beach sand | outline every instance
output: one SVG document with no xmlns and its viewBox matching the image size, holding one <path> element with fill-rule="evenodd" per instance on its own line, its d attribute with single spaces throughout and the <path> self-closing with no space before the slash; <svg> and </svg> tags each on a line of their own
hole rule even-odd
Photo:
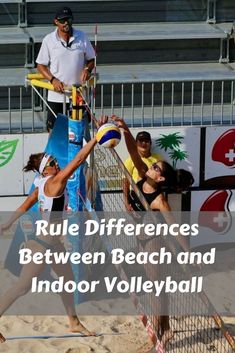
<svg viewBox="0 0 235 353">
<path fill-rule="evenodd" d="M 148 341 L 147 334 L 143 325 L 140 321 L 138 317 L 130 316 L 80 316 L 81 320 L 88 328 L 98 332 L 103 332 L 103 336 L 95 337 L 53 338 L 47 339 L 26 339 L 22 340 L 18 339 L 6 341 L 0 345 L 1 353 L 88 353 L 92 352 L 99 353 L 136 353 L 143 344 Z M 67 318 L 63 316 L 50 317 L 34 316 L 6 316 L 1 319 L 1 330 L 7 337 L 14 336 L 34 336 L 49 335 L 56 336 L 68 334 Z M 212 351 L 220 353 L 225 352 L 233 352 L 218 330 L 197 326 L 199 327 L 190 329 L 190 320 L 185 318 L 186 325 L 188 328 L 188 332 L 183 333 L 175 333 L 174 338 L 168 346 L 167 352 L 179 353 L 184 352 L 191 353 Z M 235 320 L 227 317 L 228 327 L 234 331 Z M 195 321 L 200 324 L 200 318 Z M 206 331 L 202 336 L 202 329 Z"/>
<path fill-rule="evenodd" d="M 105 315 L 106 306 L 115 305 L 118 300 L 112 300 L 99 307 L 99 303 L 95 302 L 80 304 L 82 311 L 86 313 L 92 312 L 92 307 L 101 314 L 99 315 L 82 315 L 78 317 L 84 325 L 90 330 L 102 335 L 98 337 L 87 337 L 36 339 L 22 339 L 8 340 L 0 345 L 0 353 L 86 353 L 90 352 L 103 353 L 109 352 L 116 353 L 136 353 L 138 348 L 142 346 L 144 342 L 148 341 L 148 336 L 146 331 L 138 316 L 128 316 L 124 313 L 129 311 L 125 309 L 126 305 L 132 305 L 129 296 L 123 303 L 120 315 Z M 38 336 L 48 335 L 57 336 L 69 334 L 68 320 L 66 316 L 24 315 L 9 315 L 7 313 L 0 318 L 0 331 L 5 337 L 20 336 Z M 8 271 L 3 269 L 3 265 L 0 263 L 1 273 L 1 283 L 5 283 L 0 289 L 0 296 L 15 282 L 16 278 Z M 27 294 L 25 297 L 19 298 L 11 308 L 16 313 L 19 307 L 24 303 L 28 301 L 29 308 L 32 304 L 32 294 Z M 59 295 L 55 295 L 56 304 L 62 306 L 62 303 Z M 78 305 L 78 314 L 80 310 Z"/>
<path fill-rule="evenodd" d="M 90 329 L 96 332 L 102 332 L 103 336 L 97 337 L 53 338 L 44 340 L 40 339 L 22 340 L 10 340 L 0 345 L 1 353 L 86 353 L 90 352 L 103 353 L 122 353 L 126 352 L 131 353 L 136 353 L 138 348 L 147 340 L 147 334 L 141 322 L 137 317 L 129 316 L 91 316 L 83 317 L 79 317 L 85 325 Z M 67 317 L 61 316 L 49 317 L 33 316 L 6 316 L 1 319 L 1 330 L 7 336 L 18 336 L 63 335 L 68 333 Z"/>
</svg>

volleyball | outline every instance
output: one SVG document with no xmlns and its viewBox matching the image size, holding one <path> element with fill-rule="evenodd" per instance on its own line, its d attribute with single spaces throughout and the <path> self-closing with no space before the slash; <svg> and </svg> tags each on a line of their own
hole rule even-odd
<svg viewBox="0 0 235 353">
<path fill-rule="evenodd" d="M 98 143 L 102 146 L 108 148 L 112 148 L 116 146 L 117 146 L 121 139 L 121 133 L 118 127 L 115 125 L 111 123 L 107 123 L 103 125 L 98 129 L 96 137 Z"/>
</svg>

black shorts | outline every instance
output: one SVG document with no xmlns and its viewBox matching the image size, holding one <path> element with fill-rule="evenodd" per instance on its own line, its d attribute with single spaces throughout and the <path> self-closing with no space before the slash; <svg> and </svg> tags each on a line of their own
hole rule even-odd
<svg viewBox="0 0 235 353">
<path fill-rule="evenodd" d="M 48 108 L 47 119 L 46 126 L 48 131 L 52 129 L 53 129 L 56 118 L 52 112 Z M 63 114 L 63 103 L 53 102 L 48 102 L 49 105 L 56 115 L 56 117 L 59 113 Z M 69 109 L 69 103 L 66 103 L 66 114 Z"/>
</svg>

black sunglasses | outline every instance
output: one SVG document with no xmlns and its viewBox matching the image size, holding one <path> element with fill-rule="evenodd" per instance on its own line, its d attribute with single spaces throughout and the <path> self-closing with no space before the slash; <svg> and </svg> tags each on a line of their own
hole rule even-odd
<svg viewBox="0 0 235 353">
<path fill-rule="evenodd" d="M 154 163 L 152 166 L 152 168 L 156 171 L 160 171 L 158 172 L 162 173 L 162 169 L 159 167 L 157 163 Z"/>
<path fill-rule="evenodd" d="M 70 17 L 66 17 L 68 18 L 57 19 L 57 21 L 61 24 L 65 24 L 67 22 L 68 23 L 72 23 L 72 18 Z"/>
<path fill-rule="evenodd" d="M 56 158 L 51 159 L 53 160 L 47 161 L 49 162 L 45 165 L 45 169 L 47 167 L 53 167 L 59 163 L 57 162 Z"/>
</svg>

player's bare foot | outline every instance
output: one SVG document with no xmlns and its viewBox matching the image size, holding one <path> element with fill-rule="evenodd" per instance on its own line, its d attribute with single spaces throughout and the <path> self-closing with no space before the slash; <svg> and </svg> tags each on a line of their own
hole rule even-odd
<svg viewBox="0 0 235 353">
<path fill-rule="evenodd" d="M 4 336 L 0 333 L 0 343 L 4 343 L 6 340 Z"/>
<path fill-rule="evenodd" d="M 70 328 L 69 331 L 75 333 L 79 333 L 86 336 L 94 336 L 98 335 L 94 332 L 87 330 L 83 324 L 79 322 L 78 322 L 76 323 L 75 323 L 71 325 L 70 324 Z"/>
<path fill-rule="evenodd" d="M 170 330 L 166 330 L 163 334 L 161 340 L 162 346 L 165 348 L 168 342 L 173 338 L 174 334 L 174 332 L 173 331 L 169 329 Z"/>
</svg>

